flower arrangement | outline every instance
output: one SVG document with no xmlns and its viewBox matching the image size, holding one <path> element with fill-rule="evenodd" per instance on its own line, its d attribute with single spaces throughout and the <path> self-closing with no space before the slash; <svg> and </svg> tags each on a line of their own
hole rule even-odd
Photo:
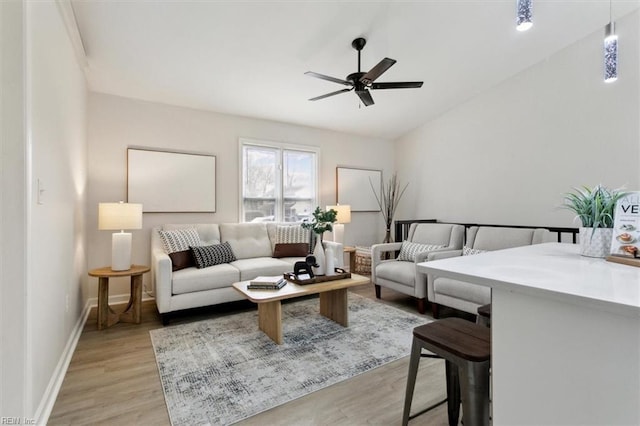
<svg viewBox="0 0 640 426">
<path fill-rule="evenodd" d="M 315 211 L 312 213 L 313 217 L 313 221 L 310 222 L 305 219 L 301 225 L 304 229 L 309 229 L 321 236 L 324 232 L 333 230 L 333 224 L 337 218 L 337 211 L 333 209 L 330 209 L 326 211 L 322 210 L 320 207 L 316 207 Z"/>
</svg>

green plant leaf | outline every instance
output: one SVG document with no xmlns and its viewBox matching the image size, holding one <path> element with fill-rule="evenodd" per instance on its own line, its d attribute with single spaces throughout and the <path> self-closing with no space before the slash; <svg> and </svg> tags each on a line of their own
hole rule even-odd
<svg viewBox="0 0 640 426">
<path fill-rule="evenodd" d="M 600 185 L 596 185 L 593 189 L 585 186 L 581 188 L 573 188 L 574 193 L 565 193 L 562 207 L 572 211 L 576 214 L 576 218 L 580 220 L 583 227 L 602 228 L 609 228 L 613 227 L 616 202 L 628 193 L 616 189 L 612 190 Z"/>
</svg>

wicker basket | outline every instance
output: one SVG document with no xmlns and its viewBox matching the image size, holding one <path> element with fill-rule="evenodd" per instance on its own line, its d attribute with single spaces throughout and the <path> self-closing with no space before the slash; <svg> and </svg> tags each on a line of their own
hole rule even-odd
<svg viewBox="0 0 640 426">
<path fill-rule="evenodd" d="M 355 273 L 369 275 L 371 274 L 371 247 L 360 246 L 356 246 L 355 261 Z"/>
</svg>

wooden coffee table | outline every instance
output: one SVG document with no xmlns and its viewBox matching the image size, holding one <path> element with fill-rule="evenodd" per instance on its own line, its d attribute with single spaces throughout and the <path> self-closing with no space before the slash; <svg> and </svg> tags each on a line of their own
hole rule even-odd
<svg viewBox="0 0 640 426">
<path fill-rule="evenodd" d="M 289 282 L 280 290 L 252 290 L 246 289 L 250 281 L 234 282 L 233 287 L 251 301 L 258 305 L 259 329 L 269 336 L 276 344 L 282 344 L 283 340 L 282 325 L 282 314 L 281 301 L 306 295 L 319 294 L 320 304 L 320 314 L 346 327 L 348 326 L 348 311 L 347 288 L 368 283 L 370 279 L 353 273 L 351 278 L 342 279 L 315 284 L 299 285 Z"/>
</svg>

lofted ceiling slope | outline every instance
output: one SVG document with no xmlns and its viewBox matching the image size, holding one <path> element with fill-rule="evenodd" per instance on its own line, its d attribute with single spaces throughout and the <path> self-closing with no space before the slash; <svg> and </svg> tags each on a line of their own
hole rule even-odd
<svg viewBox="0 0 640 426">
<path fill-rule="evenodd" d="M 86 73 L 90 90 L 127 97 L 219 112 L 291 123 L 392 140 L 451 109 L 593 32 L 602 30 L 609 18 L 609 2 L 598 0 L 560 0 L 534 1 L 534 28 L 521 34 L 515 30 L 515 0 L 460 1 L 456 0 L 406 1 L 331 1 L 304 0 L 276 1 L 103 1 L 70 0 L 87 57 Z M 313 102 L 307 99 L 344 88 L 337 84 L 305 76 L 304 71 L 313 71 L 343 79 L 357 69 L 357 55 L 350 42 L 356 37 L 366 37 L 367 44 L 362 52 L 362 67 L 364 72 L 387 56 L 398 62 L 376 81 L 424 81 L 423 88 L 371 91 L 376 104 L 365 108 L 352 92 Z M 640 1 L 618 0 L 613 3 L 614 17 L 620 17 L 640 7 Z"/>
</svg>

